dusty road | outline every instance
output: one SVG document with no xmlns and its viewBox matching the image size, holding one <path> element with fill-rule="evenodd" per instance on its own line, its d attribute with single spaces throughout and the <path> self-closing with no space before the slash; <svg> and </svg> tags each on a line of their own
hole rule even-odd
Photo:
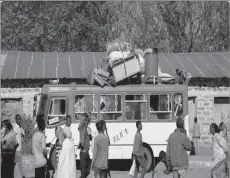
<svg viewBox="0 0 230 178">
<path fill-rule="evenodd" d="M 210 178 L 210 169 L 204 168 L 206 169 L 198 169 L 189 171 L 188 176 L 187 174 L 186 178 Z M 111 177 L 114 178 L 132 178 L 128 175 L 128 171 L 111 171 Z M 147 173 L 149 174 L 146 174 L 145 178 L 152 178 L 152 173 Z M 81 172 L 77 171 L 77 178 L 80 177 L 80 173 Z M 93 178 L 92 174 L 87 178 Z"/>
</svg>

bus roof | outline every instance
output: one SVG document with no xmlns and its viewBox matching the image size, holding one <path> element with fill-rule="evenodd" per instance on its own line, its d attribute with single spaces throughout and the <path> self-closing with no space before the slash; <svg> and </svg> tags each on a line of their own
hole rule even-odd
<svg viewBox="0 0 230 178">
<path fill-rule="evenodd" d="M 106 86 L 102 88 L 102 87 L 94 85 L 80 84 L 79 85 L 73 84 L 69 84 L 51 85 L 45 84 L 42 89 L 42 92 L 45 93 L 49 93 L 56 92 L 54 93 L 69 92 L 115 92 L 127 92 L 125 91 L 132 92 L 139 92 L 143 91 L 148 92 L 159 91 L 163 91 L 167 92 L 172 91 L 170 92 L 177 91 L 187 91 L 188 85 L 178 84 L 155 84 L 157 85 L 151 84 L 142 84 L 126 85 L 122 85 L 114 87 Z"/>
</svg>

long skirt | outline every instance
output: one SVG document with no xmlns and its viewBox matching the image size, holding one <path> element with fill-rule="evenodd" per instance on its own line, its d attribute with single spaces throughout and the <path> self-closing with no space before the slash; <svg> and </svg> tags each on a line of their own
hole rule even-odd
<svg viewBox="0 0 230 178">
<path fill-rule="evenodd" d="M 227 163 L 226 159 L 221 161 L 220 161 L 213 167 L 211 171 L 211 175 L 212 177 L 223 178 L 228 178 L 228 170 Z"/>
<path fill-rule="evenodd" d="M 12 152 L 3 152 L 2 155 L 1 171 L 1 177 L 4 178 L 14 178 L 14 171 L 15 161 L 14 163 L 15 159 L 15 154 L 12 150 Z"/>
<path fill-rule="evenodd" d="M 60 153 L 57 169 L 57 178 L 76 178 L 76 166 L 75 153 L 75 149 L 73 140 L 66 138 L 63 143 L 62 149 Z"/>
</svg>

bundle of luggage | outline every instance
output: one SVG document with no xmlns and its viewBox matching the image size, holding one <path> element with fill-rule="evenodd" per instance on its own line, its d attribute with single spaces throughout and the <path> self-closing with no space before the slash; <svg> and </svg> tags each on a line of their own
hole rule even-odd
<svg viewBox="0 0 230 178">
<path fill-rule="evenodd" d="M 96 82 L 101 86 L 103 87 L 105 85 L 116 86 L 117 83 L 125 79 L 129 78 L 138 74 L 142 72 L 141 68 L 139 56 L 132 52 L 132 48 L 130 44 L 120 39 L 115 39 L 114 41 L 107 43 L 106 47 L 107 51 L 107 56 L 104 61 L 107 63 L 106 67 L 96 68 L 91 71 L 87 79 L 88 83 L 92 85 Z"/>
<path fill-rule="evenodd" d="M 122 81 L 126 79 L 129 79 L 134 76 L 143 77 L 145 70 L 145 61 L 144 57 L 146 53 L 151 53 L 154 51 L 151 49 L 142 50 L 140 49 L 133 49 L 131 44 L 122 39 L 118 38 L 110 42 L 109 41 L 106 45 L 107 57 L 104 58 L 103 63 L 100 68 L 96 68 L 91 71 L 87 79 L 88 84 L 93 85 L 97 82 L 102 88 L 106 85 L 112 86 L 116 86 L 118 82 Z M 158 75 L 157 77 L 158 83 L 175 83 L 175 78 L 169 74 L 163 72 L 159 66 L 158 69 Z M 186 79 L 179 76 L 179 80 Z M 189 79 L 189 76 L 185 77 Z"/>
</svg>

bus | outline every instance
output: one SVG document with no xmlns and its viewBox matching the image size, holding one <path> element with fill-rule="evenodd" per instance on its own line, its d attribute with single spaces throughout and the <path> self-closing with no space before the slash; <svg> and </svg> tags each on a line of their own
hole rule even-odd
<svg viewBox="0 0 230 178">
<path fill-rule="evenodd" d="M 85 112 L 89 112 L 91 116 L 91 120 L 90 127 L 94 136 L 97 132 L 95 124 L 98 120 L 102 119 L 106 121 L 108 132 L 110 139 L 109 156 L 109 160 L 128 160 L 132 159 L 132 153 L 134 138 L 136 131 L 136 121 L 142 121 L 143 128 L 142 133 L 145 159 L 147 159 L 147 167 L 148 171 L 152 170 L 154 166 L 155 160 L 161 150 L 166 151 L 168 137 L 176 128 L 176 118 L 183 118 L 185 122 L 185 129 L 189 131 L 188 120 L 188 86 L 184 84 L 146 84 L 124 85 L 113 87 L 107 86 L 103 88 L 93 85 L 75 84 L 46 85 L 43 86 L 37 114 L 43 114 L 46 122 L 45 134 L 47 143 L 52 143 L 55 138 L 55 126 L 64 126 L 66 117 L 69 114 L 72 118 L 71 128 L 75 146 L 76 154 L 76 160 L 78 160 L 80 151 L 77 149 L 79 142 L 79 135 L 78 128 L 79 120 L 83 117 Z M 48 158 L 52 159 L 55 154 L 51 151 Z M 90 156 L 92 159 L 92 152 L 90 148 Z M 51 150 L 55 150 L 54 146 Z"/>
</svg>

